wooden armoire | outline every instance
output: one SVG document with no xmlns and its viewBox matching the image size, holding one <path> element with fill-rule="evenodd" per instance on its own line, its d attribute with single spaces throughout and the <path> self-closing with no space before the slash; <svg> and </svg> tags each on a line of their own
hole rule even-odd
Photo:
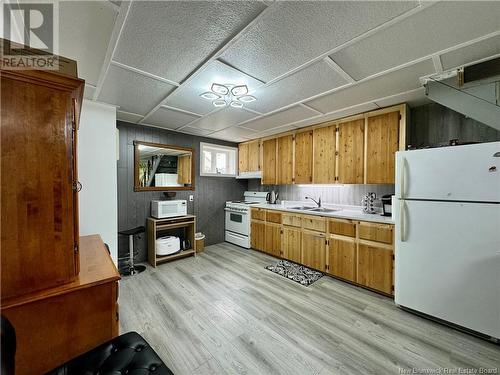
<svg viewBox="0 0 500 375">
<path fill-rule="evenodd" d="M 118 334 L 117 295 L 119 274 L 99 236 L 83 237 L 80 245 L 78 218 L 78 193 L 81 188 L 77 172 L 77 132 L 85 82 L 77 77 L 76 62 L 61 57 L 58 70 L 12 70 L 0 67 L 1 114 L 0 119 L 1 187 L 1 313 L 9 319 L 17 332 L 16 374 L 41 374 Z"/>
</svg>

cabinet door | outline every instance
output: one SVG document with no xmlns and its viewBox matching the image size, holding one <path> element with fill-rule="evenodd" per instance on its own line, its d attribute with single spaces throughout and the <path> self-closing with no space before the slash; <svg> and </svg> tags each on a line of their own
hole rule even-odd
<svg viewBox="0 0 500 375">
<path fill-rule="evenodd" d="M 277 139 L 271 139 L 269 140 L 263 141 L 262 145 L 263 149 L 263 153 L 262 154 L 263 158 L 262 165 L 262 184 L 276 184 L 276 155 Z"/>
<path fill-rule="evenodd" d="M 281 226 L 273 224 L 266 223 L 265 238 L 265 247 L 264 251 L 269 254 L 277 257 L 281 257 Z"/>
<path fill-rule="evenodd" d="M 305 132 L 297 133 L 295 136 L 295 155 L 294 159 L 295 167 L 294 169 L 295 173 L 295 178 L 294 182 L 303 184 L 308 183 L 312 183 L 312 179 L 313 155 L 313 131 L 307 131 Z"/>
<path fill-rule="evenodd" d="M 302 264 L 308 267 L 316 269 L 321 271 L 325 271 L 326 255 L 326 241 L 325 234 L 306 231 L 304 229 L 302 232 Z"/>
<path fill-rule="evenodd" d="M 314 153 L 313 176 L 314 183 L 321 184 L 329 184 L 335 182 L 335 163 L 336 141 L 336 135 L 335 126 L 328 126 L 322 128 L 314 129 L 313 134 Z"/>
<path fill-rule="evenodd" d="M 247 144 L 248 146 L 248 171 L 254 172 L 256 171 L 260 171 L 260 141 L 254 141 Z"/>
<path fill-rule="evenodd" d="M 284 258 L 297 263 L 301 263 L 302 258 L 301 255 L 301 229 L 287 227 L 283 227 L 282 248 Z"/>
<path fill-rule="evenodd" d="M 257 250 L 259 250 L 264 251 L 265 247 L 265 222 L 251 221 L 251 247 Z"/>
<path fill-rule="evenodd" d="M 363 184 L 364 180 L 364 119 L 361 119 L 339 124 L 339 142 L 338 175 L 340 183 L 351 184 Z"/>
<path fill-rule="evenodd" d="M 77 180 L 76 165 L 76 152 L 73 148 L 73 116 L 70 92 L 10 78 L 2 70 L 1 83 L 1 99 L 2 107 L 0 112 L 1 134 L 1 188 L 2 199 L 1 210 L 1 295 L 3 299 L 68 282 L 73 279 L 78 268 L 74 251 L 77 243 L 77 197 L 74 192 L 73 182 Z"/>
<path fill-rule="evenodd" d="M 245 172 L 249 171 L 248 165 L 249 157 L 249 145 L 247 144 L 239 144 L 238 147 L 238 154 L 239 172 Z"/>
<path fill-rule="evenodd" d="M 393 269 L 393 251 L 392 249 L 374 244 L 358 243 L 358 265 L 357 282 L 365 286 L 378 290 L 387 294 L 392 294 Z"/>
<path fill-rule="evenodd" d="M 292 134 L 287 136 L 279 137 L 277 140 L 278 144 L 277 161 L 277 184 L 292 184 L 293 180 L 293 138 Z"/>
<path fill-rule="evenodd" d="M 354 238 L 352 239 L 336 238 L 338 237 L 329 239 L 329 273 L 347 280 L 355 282 L 356 280 L 356 243 Z"/>
<path fill-rule="evenodd" d="M 395 184 L 395 153 L 399 148 L 399 129 L 400 115 L 398 110 L 397 112 L 388 113 L 368 118 L 367 135 L 367 156 L 366 161 L 367 165 L 366 170 L 366 183 L 371 184 Z"/>
<path fill-rule="evenodd" d="M 184 156 L 179 156 L 178 159 L 178 183 L 181 184 L 191 184 L 191 176 L 192 176 L 191 172 L 192 160 L 190 155 L 186 155 Z"/>
</svg>

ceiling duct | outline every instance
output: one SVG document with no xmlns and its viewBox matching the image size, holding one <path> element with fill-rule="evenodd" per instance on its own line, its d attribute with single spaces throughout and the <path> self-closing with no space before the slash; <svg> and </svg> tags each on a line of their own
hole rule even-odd
<svg viewBox="0 0 500 375">
<path fill-rule="evenodd" d="M 438 76 L 427 77 L 424 81 L 424 85 L 426 89 L 426 94 L 428 98 L 457 112 L 483 123 L 500 131 L 500 58 L 495 59 L 462 68 L 457 71 L 442 73 Z"/>
</svg>

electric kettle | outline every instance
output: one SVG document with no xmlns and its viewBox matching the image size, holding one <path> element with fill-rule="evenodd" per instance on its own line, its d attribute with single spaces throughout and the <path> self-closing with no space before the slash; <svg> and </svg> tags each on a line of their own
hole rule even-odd
<svg viewBox="0 0 500 375">
<path fill-rule="evenodd" d="M 279 193 L 278 193 L 273 190 L 271 192 L 267 193 L 266 197 L 266 201 L 270 204 L 276 204 L 279 196 Z"/>
</svg>

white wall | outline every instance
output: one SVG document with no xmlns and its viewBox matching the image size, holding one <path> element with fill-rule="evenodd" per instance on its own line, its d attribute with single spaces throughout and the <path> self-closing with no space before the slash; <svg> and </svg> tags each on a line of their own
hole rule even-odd
<svg viewBox="0 0 500 375">
<path fill-rule="evenodd" d="M 113 259 L 117 264 L 117 149 L 116 108 L 105 104 L 84 100 L 81 115 L 80 126 L 78 134 L 78 170 L 79 180 L 83 186 L 79 196 L 80 235 L 100 234 L 104 242 L 108 244 Z"/>
</svg>

